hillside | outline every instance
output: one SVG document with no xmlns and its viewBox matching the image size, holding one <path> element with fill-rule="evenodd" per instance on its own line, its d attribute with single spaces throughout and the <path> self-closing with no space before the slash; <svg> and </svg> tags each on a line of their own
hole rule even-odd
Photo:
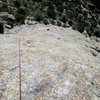
<svg viewBox="0 0 100 100">
<path fill-rule="evenodd" d="M 5 21 L 6 19 L 6 24 L 10 25 L 12 29 L 14 27 L 12 26 L 23 24 L 25 23 L 25 19 L 38 21 L 38 22 L 46 24 L 46 25 L 51 24 L 64 27 L 67 28 L 67 27 L 71 27 L 75 30 L 77 30 L 81 33 L 84 34 L 84 33 L 90 36 L 90 37 L 93 36 L 100 37 L 100 10 L 98 6 L 99 6 L 99 1 L 97 0 L 93 1 L 95 0 L 0 0 L 1 1 L 0 4 L 0 21 Z M 10 17 L 9 19 L 9 15 L 3 15 L 2 17 L 2 12 L 6 12 L 12 15 L 13 15 L 14 18 Z M 3 33 L 3 31 L 2 29 L 0 33 Z M 1 26 L 2 28 L 2 25 Z"/>
</svg>

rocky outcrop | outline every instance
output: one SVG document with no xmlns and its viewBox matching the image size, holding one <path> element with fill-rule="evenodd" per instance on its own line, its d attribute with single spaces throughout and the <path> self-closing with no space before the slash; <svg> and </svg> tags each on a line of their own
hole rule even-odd
<svg viewBox="0 0 100 100">
<path fill-rule="evenodd" d="M 19 37 L 21 41 L 21 51 L 20 49 L 21 57 L 22 79 L 22 99 L 25 100 L 99 100 L 100 98 L 100 49 L 99 51 L 100 46 L 100 42 L 97 42 L 93 40 L 90 40 L 90 38 L 84 36 L 77 31 L 75 31 L 70 28 L 65 28 L 49 25 L 46 26 L 42 24 L 38 24 L 32 23 L 35 25 L 24 25 L 19 27 L 17 26 L 11 30 L 9 30 L 5 33 L 9 33 L 11 34 L 0 35 L 0 100 L 19 100 L 19 69 L 18 67 L 19 63 L 18 59 L 19 55 L 18 49 L 19 51 Z"/>
</svg>

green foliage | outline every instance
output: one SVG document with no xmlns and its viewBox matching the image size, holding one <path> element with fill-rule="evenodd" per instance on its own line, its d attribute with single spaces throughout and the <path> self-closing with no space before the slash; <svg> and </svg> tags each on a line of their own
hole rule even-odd
<svg viewBox="0 0 100 100">
<path fill-rule="evenodd" d="M 66 15 L 62 15 L 61 20 L 63 23 L 66 23 L 67 19 L 68 20 Z"/>
<path fill-rule="evenodd" d="M 35 16 L 35 20 L 39 22 L 41 22 L 42 21 L 44 17 L 42 13 L 40 12 L 38 12 Z"/>
<path fill-rule="evenodd" d="M 10 14 L 14 14 L 15 12 L 13 8 L 8 7 L 8 13 Z"/>
<path fill-rule="evenodd" d="M 83 15 L 81 14 L 80 13 L 77 17 L 77 21 L 80 22 L 84 21 L 83 20 Z"/>
<path fill-rule="evenodd" d="M 8 5 L 6 4 L 2 4 L 2 10 L 3 12 L 7 12 L 8 10 Z"/>
<path fill-rule="evenodd" d="M 89 8 L 93 7 L 91 5 L 87 5 L 89 4 L 91 0 L 58 0 L 0 0 L 0 12 L 7 12 L 14 15 L 17 23 L 23 24 L 25 23 L 24 19 L 25 20 L 27 16 L 30 16 L 34 18 L 34 20 L 39 21 L 37 22 L 42 22 L 47 25 L 49 23 L 48 21 L 50 20 L 50 23 L 54 25 L 55 25 L 57 21 L 57 24 L 58 26 L 67 27 L 66 24 L 67 20 L 70 26 L 72 26 L 72 28 L 81 32 L 83 32 L 85 28 L 85 31 L 86 29 L 88 35 L 91 36 L 91 34 L 98 36 L 99 32 L 100 31 L 95 30 L 98 23 L 100 26 L 100 13 L 99 15 L 100 10 L 96 9 L 94 9 L 94 11 Z M 13 23 L 11 22 L 9 22 L 11 25 L 13 28 Z M 90 23 L 90 25 L 87 24 Z M 26 8 L 21 8 L 24 7 Z M 62 24 L 63 21 L 63 26 Z M 58 18 L 58 22 L 57 20 Z"/>
<path fill-rule="evenodd" d="M 50 24 L 49 23 L 49 21 L 45 18 L 44 17 L 43 23 L 46 25 Z"/>
<path fill-rule="evenodd" d="M 55 4 L 56 2 L 56 5 L 62 5 L 63 1 L 64 0 L 56 0 Z"/>
<path fill-rule="evenodd" d="M 32 0 L 35 2 L 41 2 L 43 0 Z"/>
<path fill-rule="evenodd" d="M 21 14 L 26 16 L 26 9 L 21 7 L 22 8 L 18 8 L 17 11 L 18 14 Z"/>
<path fill-rule="evenodd" d="M 50 1 L 51 0 L 42 0 L 42 6 L 48 6 Z"/>
<path fill-rule="evenodd" d="M 4 23 L 2 22 L 0 22 L 0 34 L 3 34 L 4 32 Z"/>
<path fill-rule="evenodd" d="M 21 24 L 25 24 L 25 19 L 26 17 L 24 15 L 20 14 L 18 15 L 17 13 L 15 17 L 16 18 L 16 22 Z"/>
<path fill-rule="evenodd" d="M 59 26 L 63 25 L 62 24 L 58 19 L 57 24 Z"/>
<path fill-rule="evenodd" d="M 54 25 L 56 24 L 54 20 L 51 19 L 50 22 L 53 26 Z"/>
<path fill-rule="evenodd" d="M 50 5 L 47 9 L 47 14 L 50 18 L 55 19 L 56 19 L 56 15 L 55 8 L 53 5 Z"/>
<path fill-rule="evenodd" d="M 71 27 L 73 25 L 73 21 L 71 20 L 69 20 L 68 23 Z"/>
<path fill-rule="evenodd" d="M 20 4 L 19 0 L 15 0 L 14 2 L 14 6 L 18 8 L 19 7 L 22 5 Z"/>
<path fill-rule="evenodd" d="M 80 25 L 79 23 L 77 31 L 78 30 L 81 34 L 84 30 L 84 27 L 81 23 Z"/>
<path fill-rule="evenodd" d="M 25 20 L 27 15 L 25 8 L 18 8 L 15 16 L 16 20 L 16 22 L 20 23 L 21 24 L 25 24 Z"/>
<path fill-rule="evenodd" d="M 67 25 L 64 23 L 62 26 L 62 27 L 67 28 Z"/>
<path fill-rule="evenodd" d="M 26 16 L 29 16 L 31 14 L 31 10 L 29 8 L 25 8 L 25 12 Z"/>
<path fill-rule="evenodd" d="M 63 5 L 57 5 L 57 9 L 59 12 L 63 12 L 64 8 Z"/>
<path fill-rule="evenodd" d="M 94 32 L 94 36 L 99 37 L 100 39 L 100 27 L 98 28 L 96 28 Z"/>
</svg>

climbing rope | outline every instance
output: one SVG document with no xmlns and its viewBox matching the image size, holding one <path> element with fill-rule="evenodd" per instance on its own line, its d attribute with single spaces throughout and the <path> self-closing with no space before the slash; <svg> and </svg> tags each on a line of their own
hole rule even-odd
<svg viewBox="0 0 100 100">
<path fill-rule="evenodd" d="M 22 89 L 21 91 L 22 86 L 22 82 L 21 75 L 22 74 L 21 70 L 22 72 L 21 67 L 21 55 L 20 50 L 21 46 L 20 39 L 19 37 L 19 91 L 20 95 L 19 96 L 19 100 L 22 100 Z"/>
</svg>

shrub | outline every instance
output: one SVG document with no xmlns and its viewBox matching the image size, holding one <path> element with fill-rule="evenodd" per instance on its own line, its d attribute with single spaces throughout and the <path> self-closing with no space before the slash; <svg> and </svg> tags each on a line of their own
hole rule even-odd
<svg viewBox="0 0 100 100">
<path fill-rule="evenodd" d="M 68 23 L 71 27 L 73 25 L 73 21 L 69 20 Z"/>
<path fill-rule="evenodd" d="M 67 25 L 64 23 L 62 26 L 62 27 L 67 28 Z"/>
<path fill-rule="evenodd" d="M 94 36 L 99 37 L 100 39 L 100 27 L 99 27 L 97 28 L 96 28 L 94 32 Z"/>
<path fill-rule="evenodd" d="M 2 22 L 0 22 L 0 34 L 4 34 L 4 23 Z"/>
<path fill-rule="evenodd" d="M 57 5 L 57 9 L 59 12 L 63 12 L 64 8 L 63 5 Z"/>
<path fill-rule="evenodd" d="M 29 16 L 31 13 L 31 9 L 27 8 L 25 8 L 25 12 L 26 16 Z"/>
<path fill-rule="evenodd" d="M 95 31 L 94 33 L 94 37 L 95 36 L 100 38 L 100 29 L 99 31 Z"/>
<path fill-rule="evenodd" d="M 17 0 L 14 1 L 14 6 L 17 8 L 21 6 L 20 2 Z"/>
<path fill-rule="evenodd" d="M 84 26 L 82 25 L 78 25 L 78 30 L 80 33 L 84 32 Z"/>
<path fill-rule="evenodd" d="M 10 14 L 14 14 L 15 13 L 13 8 L 9 7 L 8 6 L 8 11 L 6 11 Z"/>
<path fill-rule="evenodd" d="M 72 26 L 73 31 L 74 30 L 77 30 L 78 26 L 78 23 L 74 22 Z"/>
<path fill-rule="evenodd" d="M 78 23 L 74 22 L 72 26 L 72 29 L 77 30 L 81 33 L 83 33 L 85 29 L 84 23 Z"/>
<path fill-rule="evenodd" d="M 53 25 L 55 25 L 57 23 L 53 20 L 52 20 L 49 22 Z"/>
<path fill-rule="evenodd" d="M 55 8 L 53 5 L 50 5 L 47 9 L 47 14 L 50 18 L 55 19 L 56 19 L 56 15 Z"/>
<path fill-rule="evenodd" d="M 44 19 L 43 22 L 45 25 L 49 24 L 49 21 L 46 19 Z"/>
<path fill-rule="evenodd" d="M 8 11 L 8 5 L 7 4 L 3 4 L 2 7 L 2 11 L 4 11 L 4 12 Z"/>
<path fill-rule="evenodd" d="M 42 0 L 42 5 L 44 6 L 48 6 L 50 1 L 51 0 Z"/>
<path fill-rule="evenodd" d="M 55 4 L 56 2 L 56 5 L 62 5 L 62 1 L 64 0 L 56 0 Z"/>
<path fill-rule="evenodd" d="M 2 12 L 2 6 L 0 4 L 0 12 Z"/>
<path fill-rule="evenodd" d="M 17 11 L 18 14 L 21 14 L 26 16 L 26 9 L 21 7 L 22 8 L 18 8 Z"/>
<path fill-rule="evenodd" d="M 80 22 L 82 22 L 84 18 L 82 14 L 79 14 L 77 17 L 77 21 Z"/>
<path fill-rule="evenodd" d="M 61 20 L 63 23 L 66 23 L 67 19 L 67 16 L 66 15 L 62 15 Z"/>
<path fill-rule="evenodd" d="M 15 16 L 16 20 L 16 22 L 20 23 L 21 24 L 25 24 L 26 14 L 27 16 L 25 9 L 23 8 L 18 8 L 18 9 Z"/>
<path fill-rule="evenodd" d="M 43 20 L 43 16 L 42 12 L 38 12 L 35 16 L 35 20 L 39 22 L 41 22 Z"/>
<path fill-rule="evenodd" d="M 16 20 L 16 22 L 21 24 L 25 24 L 25 21 L 26 17 L 24 15 L 20 14 L 15 16 Z"/>
<path fill-rule="evenodd" d="M 86 31 L 89 36 L 90 37 L 91 37 L 93 32 L 91 31 L 91 27 L 87 27 L 86 30 Z"/>
<path fill-rule="evenodd" d="M 60 26 L 63 24 L 59 21 L 57 21 L 57 25 Z"/>
</svg>

